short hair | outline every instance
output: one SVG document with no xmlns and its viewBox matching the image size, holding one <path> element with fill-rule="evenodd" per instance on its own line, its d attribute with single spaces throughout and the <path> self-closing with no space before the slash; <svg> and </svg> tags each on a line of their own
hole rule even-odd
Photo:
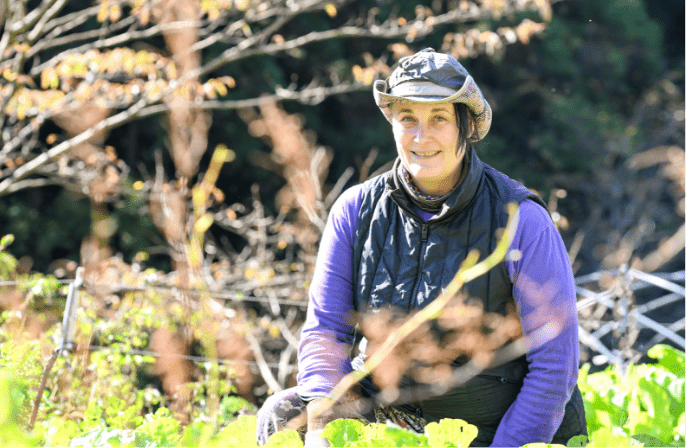
<svg viewBox="0 0 690 448">
<path fill-rule="evenodd" d="M 465 148 L 467 154 L 472 143 L 474 140 L 472 137 L 475 131 L 475 126 L 474 119 L 468 107 L 463 103 L 459 103 L 453 103 L 456 117 L 456 123 L 459 130 L 458 142 L 456 150 L 460 151 L 461 148 Z"/>
</svg>

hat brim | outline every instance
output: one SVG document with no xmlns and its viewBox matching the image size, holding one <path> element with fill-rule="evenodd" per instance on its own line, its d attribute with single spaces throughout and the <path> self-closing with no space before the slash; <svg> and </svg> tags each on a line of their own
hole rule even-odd
<svg viewBox="0 0 690 448">
<path fill-rule="evenodd" d="M 491 108 L 471 76 L 467 75 L 463 85 L 458 91 L 451 93 L 451 89 L 445 89 L 450 95 L 439 95 L 439 88 L 422 84 L 412 84 L 400 95 L 386 93 L 388 86 L 385 80 L 374 81 L 373 90 L 375 101 L 388 121 L 392 122 L 392 111 L 390 107 L 393 103 L 402 102 L 408 102 L 424 104 L 457 103 L 464 103 L 475 118 L 476 136 L 477 140 L 481 139 L 487 134 L 491 124 L 492 115 Z"/>
</svg>

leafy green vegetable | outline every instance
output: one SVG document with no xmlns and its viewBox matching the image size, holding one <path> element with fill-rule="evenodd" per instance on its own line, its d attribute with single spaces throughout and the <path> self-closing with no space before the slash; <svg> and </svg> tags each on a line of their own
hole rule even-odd
<svg viewBox="0 0 690 448">
<path fill-rule="evenodd" d="M 428 438 L 429 444 L 431 446 L 447 447 L 468 446 L 471 441 L 475 439 L 478 433 L 478 429 L 474 426 L 462 420 L 454 419 L 443 419 L 438 423 L 433 422 L 427 425 L 425 429 L 425 433 Z"/>
<path fill-rule="evenodd" d="M 238 447 L 256 447 L 256 432 L 257 422 L 255 416 L 239 416 L 236 420 L 220 431 L 216 437 L 211 442 L 211 446 Z"/>
<path fill-rule="evenodd" d="M 291 430 L 285 430 L 275 433 L 269 437 L 264 447 L 303 447 L 304 445 L 300 437 L 299 433 L 295 430 L 289 429 Z"/>
<path fill-rule="evenodd" d="M 321 436 L 329 440 L 332 447 L 345 447 L 349 443 L 355 442 L 361 439 L 363 429 L 365 425 L 359 421 L 351 419 L 337 419 L 327 424 L 323 431 Z"/>
<path fill-rule="evenodd" d="M 672 347 L 663 344 L 659 344 L 651 348 L 648 352 L 648 356 L 658 360 L 659 364 L 667 369 L 678 377 L 683 377 L 685 374 L 685 354 L 682 352 Z"/>
</svg>

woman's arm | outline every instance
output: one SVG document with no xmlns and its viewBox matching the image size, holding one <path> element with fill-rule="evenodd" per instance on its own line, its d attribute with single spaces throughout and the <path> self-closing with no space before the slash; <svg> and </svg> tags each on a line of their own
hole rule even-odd
<svg viewBox="0 0 690 448">
<path fill-rule="evenodd" d="M 344 192 L 332 207 L 320 244 L 314 274 L 309 292 L 310 298 L 306 320 L 303 327 L 298 355 L 299 368 L 298 381 L 298 390 L 301 398 L 308 401 L 326 397 L 343 377 L 351 371 L 351 353 L 354 337 L 354 321 L 352 292 L 353 288 L 353 249 L 355 229 L 361 203 L 361 186 L 355 186 Z M 310 426 L 316 426 L 314 421 Z"/>
<path fill-rule="evenodd" d="M 574 279 L 568 255 L 564 244 L 547 211 L 533 201 L 525 200 L 519 205 L 520 217 L 517 233 L 510 247 L 519 251 L 519 259 L 507 262 L 508 272 L 514 284 L 514 295 L 527 343 L 528 373 L 516 400 L 503 417 L 491 446 L 520 446 L 533 442 L 550 442 L 562 420 L 566 403 L 569 401 L 577 380 L 579 357 L 578 328 Z"/>
</svg>

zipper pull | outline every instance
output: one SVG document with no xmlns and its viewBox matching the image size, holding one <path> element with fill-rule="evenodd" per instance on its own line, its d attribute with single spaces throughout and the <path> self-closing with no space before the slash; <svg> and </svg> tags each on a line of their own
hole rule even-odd
<svg viewBox="0 0 690 448">
<path fill-rule="evenodd" d="M 503 377 L 498 377 L 498 379 L 501 383 L 505 384 L 507 383 L 507 379 Z"/>
<path fill-rule="evenodd" d="M 423 224 L 422 227 L 422 234 L 421 238 L 423 243 L 426 243 L 428 239 L 428 226 L 427 224 Z"/>
</svg>

